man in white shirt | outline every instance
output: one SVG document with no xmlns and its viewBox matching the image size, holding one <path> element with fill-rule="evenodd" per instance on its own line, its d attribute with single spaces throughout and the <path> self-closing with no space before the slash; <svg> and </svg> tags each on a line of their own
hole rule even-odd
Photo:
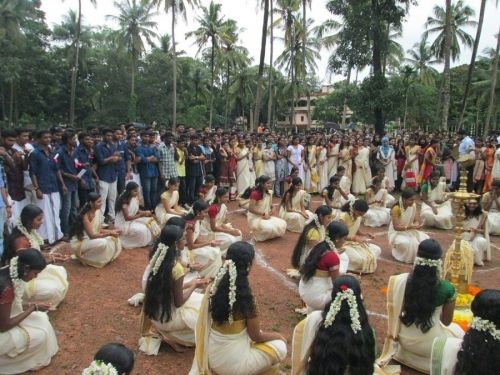
<svg viewBox="0 0 500 375">
<path fill-rule="evenodd" d="M 471 151 L 475 148 L 475 144 L 473 140 L 469 137 L 464 129 L 457 130 L 458 139 L 460 140 L 459 147 L 459 156 L 461 157 L 467 155 L 469 155 Z M 467 190 L 472 192 L 473 186 L 473 173 L 474 165 L 467 167 Z"/>
</svg>

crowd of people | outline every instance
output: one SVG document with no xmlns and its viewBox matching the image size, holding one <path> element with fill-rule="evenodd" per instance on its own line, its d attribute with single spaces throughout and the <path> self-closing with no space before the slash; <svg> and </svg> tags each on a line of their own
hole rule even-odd
<svg viewBox="0 0 500 375">
<path fill-rule="evenodd" d="M 258 133 L 206 128 L 200 131 L 180 125 L 173 132 L 152 128 L 137 129 L 132 125 L 122 124 L 113 129 L 91 128 L 81 132 L 57 127 L 32 133 L 26 129 L 2 129 L 0 153 L 0 227 L 4 228 L 0 242 L 0 373 L 15 374 L 46 366 L 58 350 L 56 335 L 46 312 L 55 309 L 64 299 L 69 287 L 65 264 L 70 257 L 88 266 L 102 268 L 120 256 L 122 249 L 151 247 L 141 283 L 142 292 L 130 297 L 129 304 L 142 307 L 139 350 L 155 356 L 164 342 L 177 352 L 196 346 L 190 375 L 276 373 L 287 352 L 286 340 L 279 334 L 260 330 L 259 312 L 248 279 L 255 256 L 254 243 L 287 236 L 287 231 L 300 234 L 292 253 L 288 276 L 297 279 L 305 317 L 293 330 L 292 374 L 380 374 L 398 371 L 389 365 L 393 359 L 424 373 L 489 374 L 500 364 L 498 328 L 500 312 L 500 290 L 487 289 L 478 294 L 473 303 L 474 320 L 467 335 L 452 321 L 456 292 L 454 286 L 441 278 L 442 246 L 422 230 L 423 226 L 450 230 L 455 223 L 448 193 L 458 188 L 460 163 L 467 162 L 467 186 L 482 197 L 465 202 L 464 241 L 475 265 L 482 266 L 491 259 L 490 236 L 500 234 L 500 151 L 496 151 L 497 138 L 473 139 L 465 133 L 394 132 L 381 137 L 368 129 L 287 135 L 259 127 Z M 390 277 L 388 288 L 388 332 L 382 355 L 376 360 L 375 341 L 363 303 L 358 274 L 375 273 L 381 250 L 373 236 L 362 228 L 387 226 L 392 255 L 397 261 L 414 265 L 412 272 Z M 235 199 L 246 215 L 251 239 L 243 243 L 243 233 L 229 223 L 227 203 Z M 129 351 L 114 343 L 102 349 L 127 365 L 115 373 L 130 373 L 134 363 Z M 99 374 L 105 366 L 123 366 L 98 355 L 84 374 Z M 57 252 L 54 245 L 62 241 L 70 242 L 71 256 Z M 313 195 L 321 196 L 322 204 L 313 208 Z"/>
</svg>

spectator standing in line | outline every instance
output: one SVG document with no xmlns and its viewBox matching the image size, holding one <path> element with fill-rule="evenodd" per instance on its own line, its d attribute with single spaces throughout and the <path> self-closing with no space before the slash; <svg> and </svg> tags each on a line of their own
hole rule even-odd
<svg viewBox="0 0 500 375">
<path fill-rule="evenodd" d="M 178 177 L 178 173 L 175 161 L 175 152 L 176 154 L 175 146 L 172 145 L 172 134 L 168 132 L 162 136 L 162 141 L 157 149 L 159 156 L 159 164 L 160 178 L 162 182 L 164 188 L 165 184 L 169 179 Z"/>
<path fill-rule="evenodd" d="M 5 185 L 4 174 L 3 168 L 0 164 L 0 179 L 0 258 L 2 257 L 4 249 L 3 244 L 3 237 L 4 227 L 5 221 L 9 219 L 12 213 L 10 204 L 9 204 L 7 192 Z"/>
<path fill-rule="evenodd" d="M 159 177 L 158 166 L 158 161 L 159 157 L 157 149 L 153 147 L 154 139 L 152 132 L 146 131 L 141 133 L 142 146 L 137 147 L 136 154 L 139 161 L 138 165 L 144 200 L 144 206 L 146 210 L 152 210 L 155 208 L 157 191 L 158 175 Z"/>
<path fill-rule="evenodd" d="M 23 151 L 17 151 L 13 146 L 15 145 L 17 137 L 17 131 L 10 129 L 2 130 L 3 145 L 5 149 L 0 148 L 0 156 L 4 158 L 4 166 L 9 194 L 11 199 L 12 209 L 12 214 L 10 218 L 10 223 L 15 225 L 15 222 L 18 218 L 22 210 L 28 203 L 24 186 L 24 171 L 28 171 L 28 159 Z"/>
<path fill-rule="evenodd" d="M 96 185 L 93 179 L 99 180 L 93 168 L 94 159 L 93 142 L 92 137 L 87 133 L 83 132 L 78 135 L 79 144 L 76 148 L 74 157 L 77 170 L 80 172 L 85 168 L 85 172 L 79 182 L 78 189 L 79 202 L 81 207 L 88 202 L 88 194 L 95 191 Z"/>
<path fill-rule="evenodd" d="M 113 131 L 109 129 L 103 130 L 103 140 L 95 147 L 95 157 L 97 164 L 97 173 L 99 180 L 99 191 L 103 203 L 100 211 L 104 214 L 107 206 L 108 215 L 111 220 L 114 220 L 115 216 L 115 204 L 117 196 L 117 178 L 118 174 L 117 169 L 117 164 L 121 159 L 117 146 L 112 142 L 113 136 Z"/>
<path fill-rule="evenodd" d="M 197 198 L 196 194 L 203 182 L 203 162 L 205 159 L 201 147 L 199 146 L 200 140 L 199 135 L 192 135 L 190 144 L 187 148 L 186 169 L 186 178 L 188 195 L 187 199 L 189 204 L 192 205 Z"/>
<path fill-rule="evenodd" d="M 61 220 L 61 229 L 65 237 L 69 240 L 69 233 L 71 228 L 75 221 L 77 208 L 77 202 L 78 186 L 81 180 L 75 164 L 75 156 L 76 140 L 73 131 L 64 132 L 61 140 L 62 144 L 60 148 L 57 151 L 60 171 L 65 185 L 67 189 L 67 192 L 62 194 L 60 218 Z"/>
<path fill-rule="evenodd" d="M 37 146 L 33 152 L 29 155 L 29 165 L 32 184 L 36 197 L 36 205 L 44 212 L 44 219 L 42 224 L 38 231 L 42 238 L 52 244 L 64 237 L 61 228 L 60 215 L 61 201 L 58 183 L 59 182 L 63 196 L 68 192 L 58 166 L 58 162 L 60 155 L 51 150 L 51 135 L 49 131 L 45 130 L 40 130 L 37 135 Z"/>
<path fill-rule="evenodd" d="M 12 149 L 24 155 L 24 160 L 28 163 L 29 156 L 34 149 L 34 146 L 31 144 L 30 133 L 27 129 L 21 128 L 16 130 L 17 134 L 17 138 L 16 142 Z M 27 200 L 27 204 L 36 204 L 36 197 L 33 192 L 33 188 L 30 173 L 27 167 L 24 172 L 24 188 Z"/>
<path fill-rule="evenodd" d="M 187 151 L 185 145 L 186 141 L 183 135 L 177 141 L 176 145 L 175 154 L 175 158 L 176 168 L 178 176 L 179 186 L 178 190 L 179 192 L 179 204 L 185 208 L 189 209 L 187 206 L 187 198 L 186 175 L 186 161 Z"/>
<path fill-rule="evenodd" d="M 126 142 L 123 139 L 123 133 L 121 128 L 116 128 L 113 133 L 113 140 L 116 145 L 117 149 L 120 154 L 121 160 L 117 164 L 117 195 L 120 195 L 123 191 L 125 187 L 127 180 L 132 180 L 130 155 L 129 154 Z"/>
</svg>

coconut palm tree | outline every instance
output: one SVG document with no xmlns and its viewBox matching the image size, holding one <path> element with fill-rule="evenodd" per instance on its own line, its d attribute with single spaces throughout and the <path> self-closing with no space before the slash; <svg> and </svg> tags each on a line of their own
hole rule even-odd
<svg viewBox="0 0 500 375">
<path fill-rule="evenodd" d="M 279 15 L 279 17 L 275 22 L 275 26 L 280 26 L 284 31 L 284 38 L 283 38 L 285 46 L 296 46 L 296 27 L 301 24 L 297 19 L 297 13 L 300 8 L 300 0 L 277 0 L 277 8 L 274 9 L 275 13 Z M 291 83 L 290 98 L 290 127 L 294 127 L 294 113 L 295 91 L 295 84 L 296 76 L 295 64 L 291 63 L 289 73 Z M 291 56 L 289 61 L 295 61 L 294 55 L 296 51 L 296 49 L 292 47 L 290 51 Z"/>
<path fill-rule="evenodd" d="M 263 88 L 263 80 L 265 60 L 265 55 L 267 38 L 267 34 L 269 15 L 269 0 L 262 0 L 264 9 L 262 30 L 261 47 L 259 65 L 257 87 L 255 99 L 254 118 L 254 124 L 253 121 L 250 125 L 250 131 L 256 126 L 260 119 L 260 112 L 261 100 Z"/>
<path fill-rule="evenodd" d="M 497 44 L 495 54 L 493 60 L 492 72 L 491 79 L 490 93 L 488 109 L 485 125 L 484 134 L 488 134 L 491 118 L 494 112 L 495 102 L 495 94 L 497 82 L 497 77 L 498 67 L 500 48 L 500 27 L 497 36 Z"/>
<path fill-rule="evenodd" d="M 172 90 L 173 98 L 172 129 L 175 130 L 177 119 L 177 65 L 176 40 L 175 27 L 177 21 L 177 17 L 179 14 L 183 17 L 184 21 L 187 21 L 186 5 L 188 5 L 192 7 L 199 6 L 199 0 L 152 0 L 153 4 L 159 6 L 164 3 L 165 14 L 171 11 L 172 18 L 171 21 L 171 38 L 172 46 L 173 86 Z"/>
<path fill-rule="evenodd" d="M 74 65 L 71 71 L 71 81 L 70 104 L 70 126 L 74 126 L 75 99 L 76 101 L 76 88 L 78 72 L 80 57 L 79 59 L 80 51 L 81 23 L 82 19 L 82 0 L 78 0 L 78 16 L 76 24 L 76 29 L 74 33 L 74 41 L 72 45 L 75 51 Z M 91 4 L 95 7 L 97 4 L 97 0 L 90 0 Z"/>
<path fill-rule="evenodd" d="M 427 30 L 423 33 L 426 37 L 432 34 L 437 34 L 436 38 L 431 46 L 433 53 L 440 59 L 444 60 L 444 65 L 442 86 L 441 93 L 442 102 L 441 123 L 441 127 L 446 130 L 448 126 L 447 122 L 448 118 L 450 94 L 450 60 L 456 61 L 460 54 L 460 43 L 468 47 L 472 47 L 474 41 L 472 36 L 462 28 L 471 26 L 475 27 L 477 23 L 469 18 L 474 17 L 474 10 L 470 7 L 464 4 L 462 0 L 452 3 L 451 0 L 446 0 L 446 6 L 444 9 L 440 6 L 435 6 L 433 10 L 435 17 L 428 17 L 426 24 Z"/>
<path fill-rule="evenodd" d="M 273 109 L 272 111 L 273 105 L 273 76 L 274 54 L 274 24 L 273 26 L 274 20 L 274 0 L 270 0 L 270 10 L 269 14 L 270 20 L 270 57 L 269 61 L 268 84 L 268 112 L 267 123 L 269 127 L 272 127 L 273 121 Z"/>
<path fill-rule="evenodd" d="M 147 0 L 122 0 L 122 2 L 114 2 L 114 6 L 118 8 L 119 12 L 119 16 L 109 15 L 106 17 L 119 23 L 119 29 L 115 31 L 115 39 L 119 47 L 126 49 L 131 56 L 131 101 L 129 117 L 131 121 L 135 121 L 136 111 L 135 82 L 135 77 L 138 61 L 145 50 L 147 44 L 151 46 L 154 45 L 153 39 L 157 37 L 155 30 L 157 25 L 153 18 L 157 13 L 153 11 L 153 5 Z"/>
<path fill-rule="evenodd" d="M 484 16 L 486 5 L 486 0 L 481 0 L 481 5 L 479 14 L 479 18 L 476 31 L 476 35 L 474 39 L 474 44 L 471 59 L 469 66 L 466 84 L 463 97 L 459 122 L 459 127 L 460 129 L 463 122 L 466 104 L 471 84 L 473 72 L 475 67 L 475 63 L 481 35 L 484 20 Z M 498 0 L 496 2 L 498 7 Z"/>
<path fill-rule="evenodd" d="M 461 50 L 460 44 L 462 44 L 469 48 L 473 46 L 474 38 L 463 29 L 467 27 L 476 27 L 477 22 L 471 19 L 475 14 L 474 10 L 470 7 L 464 4 L 463 0 L 459 0 L 450 4 L 450 18 L 451 16 L 450 27 L 451 43 L 450 47 L 451 57 L 454 62 L 459 58 Z M 433 8 L 434 17 L 428 17 L 426 24 L 427 29 L 424 33 L 425 37 L 437 34 L 435 39 L 431 46 L 433 53 L 440 59 L 444 59 L 445 55 L 446 30 L 446 14 L 447 9 L 437 5 Z"/>
<path fill-rule="evenodd" d="M 244 47 L 237 44 L 239 40 L 239 33 L 244 30 L 239 28 L 238 29 L 236 20 L 227 20 L 227 33 L 230 38 L 224 40 L 220 52 L 216 58 L 218 62 L 217 65 L 225 68 L 225 127 L 227 128 L 229 116 L 228 117 L 229 112 L 230 96 L 229 89 L 232 71 L 246 69 L 252 60 L 249 56 L 248 50 Z"/>
<path fill-rule="evenodd" d="M 202 16 L 195 18 L 199 24 L 199 26 L 196 30 L 186 33 L 186 38 L 191 38 L 192 36 L 195 40 L 195 44 L 198 45 L 198 53 L 210 42 L 211 89 L 210 104 L 209 127 L 212 127 L 213 113 L 214 90 L 215 78 L 215 59 L 216 51 L 218 51 L 222 42 L 230 40 L 230 36 L 228 33 L 228 23 L 224 20 L 224 16 L 221 15 L 221 4 L 217 4 L 211 1 L 208 7 L 201 6 Z"/>
<path fill-rule="evenodd" d="M 438 72 L 432 65 L 438 64 L 439 60 L 435 59 L 430 46 L 427 42 L 427 38 L 424 36 L 420 42 L 414 44 L 413 48 L 407 51 L 408 56 L 405 61 L 410 64 L 415 71 L 418 77 L 419 82 L 425 85 L 433 85 L 435 82 L 436 76 Z"/>
<path fill-rule="evenodd" d="M 385 77 L 387 68 L 388 67 L 394 70 L 400 67 L 402 61 L 404 61 L 405 54 L 404 49 L 401 44 L 396 40 L 402 36 L 402 28 L 397 28 L 391 25 L 387 29 L 387 49 L 384 55 L 383 59 L 383 74 Z"/>
</svg>

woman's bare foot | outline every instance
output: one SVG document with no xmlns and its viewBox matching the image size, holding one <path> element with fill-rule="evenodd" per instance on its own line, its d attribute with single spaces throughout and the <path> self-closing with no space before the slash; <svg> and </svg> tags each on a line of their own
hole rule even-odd
<svg viewBox="0 0 500 375">
<path fill-rule="evenodd" d="M 189 350 L 189 348 L 185 346 L 175 343 L 167 343 L 175 352 L 179 353 L 183 353 Z"/>
</svg>

